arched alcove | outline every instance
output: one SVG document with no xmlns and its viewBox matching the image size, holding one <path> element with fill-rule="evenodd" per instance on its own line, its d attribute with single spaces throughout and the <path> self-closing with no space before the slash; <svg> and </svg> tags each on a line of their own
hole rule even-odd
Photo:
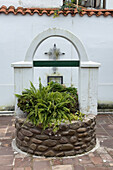
<svg viewBox="0 0 113 170">
<path fill-rule="evenodd" d="M 28 49 L 25 58 L 25 60 L 20 62 L 14 63 L 12 65 L 14 68 L 14 75 L 15 93 L 21 93 L 23 89 L 28 88 L 29 88 L 29 82 L 32 81 L 33 81 L 33 61 L 34 55 L 37 49 L 42 42 L 47 39 L 51 37 L 60 37 L 65 39 L 72 43 L 76 50 L 77 51 L 80 62 L 79 73 L 79 84 L 78 88 L 79 96 L 80 112 L 88 114 L 89 113 L 93 114 L 97 114 L 97 97 L 98 77 L 98 69 L 100 65 L 99 63 L 96 63 L 89 61 L 85 50 L 84 47 L 81 42 L 75 35 L 70 32 L 69 31 L 57 28 L 51 28 L 45 31 L 44 31 L 36 36 L 32 41 L 29 48 Z"/>
<path fill-rule="evenodd" d="M 50 37 L 42 42 L 38 47 L 34 55 L 33 60 L 39 64 L 40 61 L 45 62 L 47 61 L 48 62 L 52 60 L 55 61 L 55 60 L 60 61 L 79 61 L 78 53 L 77 52 L 73 45 L 68 40 L 61 37 Z M 41 77 L 41 81 L 44 86 L 45 86 L 49 83 L 48 82 L 53 80 L 66 85 L 67 86 L 73 86 L 77 88 L 78 86 L 78 72 L 79 68 L 77 67 L 44 67 L 38 66 L 40 67 L 34 67 L 34 77 L 33 81 L 36 88 L 40 87 L 39 86 L 39 81 L 38 83 L 39 77 Z M 56 55 L 56 60 L 55 58 Z"/>
<path fill-rule="evenodd" d="M 88 61 L 88 58 L 85 50 L 84 47 L 81 42 L 75 35 L 70 32 L 66 30 L 55 28 L 51 29 L 49 29 L 45 31 L 44 31 L 36 36 L 31 43 L 29 48 L 28 49 L 25 57 L 25 61 L 32 61 L 35 53 L 40 44 L 45 40 L 51 37 L 61 37 L 67 40 L 71 43 L 72 43 L 75 48 L 77 51 L 80 61 Z"/>
</svg>

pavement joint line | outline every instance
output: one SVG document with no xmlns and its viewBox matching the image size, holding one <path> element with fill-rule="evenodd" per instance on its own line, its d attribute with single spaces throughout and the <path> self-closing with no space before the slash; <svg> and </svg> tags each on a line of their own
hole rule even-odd
<svg viewBox="0 0 113 170">
<path fill-rule="evenodd" d="M 0 137 L 0 140 L 2 140 L 13 139 L 10 137 L 3 136 L 5 137 Z"/>
<path fill-rule="evenodd" d="M 96 142 L 96 144 L 94 148 L 91 150 L 83 154 L 79 154 L 74 156 L 68 156 L 67 157 L 65 156 L 61 158 L 73 158 L 80 157 L 86 155 L 87 155 L 92 152 L 96 151 L 100 146 L 100 143 L 97 137 Z M 13 150 L 19 153 L 25 155 L 23 156 L 27 155 L 25 156 L 31 156 L 31 155 L 27 153 L 22 151 L 18 148 L 17 148 L 16 144 L 16 140 L 14 138 L 12 141 L 12 146 Z M 42 158 L 42 159 L 47 157 L 41 156 L 32 155 L 33 158 Z M 52 159 L 56 159 L 59 157 L 48 157 L 48 158 Z"/>
<path fill-rule="evenodd" d="M 113 122 L 111 118 L 110 120 L 111 116 L 112 115 L 107 116 L 109 117 L 109 119 L 113 125 Z"/>
<path fill-rule="evenodd" d="M 110 138 L 112 138 L 111 134 L 110 136 L 109 134 L 100 123 L 101 128 L 107 133 Z"/>
<path fill-rule="evenodd" d="M 10 125 L 8 125 L 5 131 L 5 135 L 7 133 L 9 126 Z"/>
<path fill-rule="evenodd" d="M 14 166 L 15 164 L 15 157 L 14 157 L 12 165 Z"/>
<path fill-rule="evenodd" d="M 107 116 L 111 124 L 113 124 L 112 118 L 111 120 L 109 116 L 110 115 Z"/>
<path fill-rule="evenodd" d="M 102 114 L 108 114 L 113 115 L 113 112 L 106 112 L 102 111 L 104 112 L 97 112 L 97 115 Z"/>
</svg>

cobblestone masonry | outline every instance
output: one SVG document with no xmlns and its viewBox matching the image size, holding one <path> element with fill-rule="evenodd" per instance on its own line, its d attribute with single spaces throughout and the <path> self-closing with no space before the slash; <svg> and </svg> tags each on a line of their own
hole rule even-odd
<svg viewBox="0 0 113 170">
<path fill-rule="evenodd" d="M 40 125 L 36 127 L 34 126 L 30 123 L 24 123 L 25 119 L 19 118 L 16 119 L 15 128 L 16 126 L 16 144 L 19 149 L 25 152 L 36 155 L 41 156 L 52 157 L 57 156 L 55 157 L 67 156 L 71 156 L 84 153 L 89 151 L 95 147 L 96 141 L 95 127 L 96 123 L 96 117 L 93 115 L 88 115 L 82 122 L 80 121 L 75 121 L 70 124 L 64 124 L 63 122 L 60 126 L 59 130 L 58 130 L 55 135 L 50 128 L 47 129 L 43 131 Z"/>
</svg>

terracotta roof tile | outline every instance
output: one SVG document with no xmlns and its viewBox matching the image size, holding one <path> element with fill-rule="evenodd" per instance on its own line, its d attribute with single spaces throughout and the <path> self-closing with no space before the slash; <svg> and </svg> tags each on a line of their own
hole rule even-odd
<svg viewBox="0 0 113 170">
<path fill-rule="evenodd" d="M 104 13 L 104 17 L 105 16 L 111 15 L 111 13 L 107 11 Z"/>
<path fill-rule="evenodd" d="M 8 13 L 12 13 L 16 14 L 14 6 L 10 6 L 10 7 L 7 12 Z M 7 10 L 6 7 L 5 9 Z"/>
<path fill-rule="evenodd" d="M 27 13 L 31 15 L 33 15 L 33 13 L 30 9 L 26 9 L 25 12 L 22 8 L 23 14 L 27 14 Z"/>
<path fill-rule="evenodd" d="M 2 6 L 1 8 L 0 6 L 0 13 L 3 13 L 7 15 L 10 13 L 14 13 L 12 14 L 17 15 L 19 13 L 23 15 L 28 14 L 32 15 L 36 13 L 40 16 L 43 16 L 41 15 L 46 14 L 48 16 L 53 15 L 55 10 L 59 10 L 56 8 L 53 9 L 49 8 L 26 8 L 18 7 L 17 10 L 14 6 L 10 6 L 8 9 L 6 6 Z M 106 17 L 108 16 L 112 16 L 113 18 L 113 10 L 100 9 L 96 10 L 98 9 L 85 9 L 83 8 L 81 12 L 78 12 L 77 9 L 71 10 L 72 9 L 67 9 L 66 7 L 66 9 L 62 11 L 58 11 L 58 15 L 62 15 L 67 16 L 69 14 L 71 14 L 71 16 L 76 16 L 74 15 L 79 14 L 81 16 L 88 15 L 90 17 L 94 15 L 98 17 L 102 15 Z"/>
<path fill-rule="evenodd" d="M 0 8 L 0 13 L 9 14 L 5 11 L 7 10 L 3 8 L 1 10 Z"/>
<path fill-rule="evenodd" d="M 80 16 L 82 16 L 88 13 L 85 11 L 81 11 L 80 14 Z"/>
<path fill-rule="evenodd" d="M 103 15 L 103 12 L 99 11 L 96 13 L 96 15 L 97 17 Z"/>
<path fill-rule="evenodd" d="M 48 15 L 50 16 L 50 15 L 54 14 L 54 10 L 51 10 Z"/>
</svg>

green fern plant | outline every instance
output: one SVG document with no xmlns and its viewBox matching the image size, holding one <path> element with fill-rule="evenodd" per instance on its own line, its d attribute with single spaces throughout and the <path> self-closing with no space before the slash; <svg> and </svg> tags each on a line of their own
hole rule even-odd
<svg viewBox="0 0 113 170">
<path fill-rule="evenodd" d="M 74 98 L 75 102 L 74 101 L 74 106 L 71 106 L 69 103 L 67 106 L 70 110 L 72 113 L 78 112 L 76 111 L 79 110 L 78 96 L 77 89 L 73 87 L 67 87 L 58 83 L 54 82 L 50 82 L 48 86 L 47 87 L 48 91 L 50 92 L 54 91 L 53 92 L 57 91 L 63 93 L 64 92 L 68 93 Z"/>
<path fill-rule="evenodd" d="M 54 131 L 58 130 L 59 126 L 60 125 L 62 121 L 70 121 L 74 119 L 78 119 L 82 120 L 82 119 L 84 115 L 79 113 L 80 112 L 74 112 L 73 114 L 73 109 L 76 104 L 75 96 L 77 96 L 77 94 L 73 93 L 77 90 L 72 88 L 67 88 L 57 83 L 55 83 L 51 82 L 47 87 L 43 87 L 40 79 L 39 84 L 39 89 L 36 89 L 31 81 L 31 85 L 30 89 L 24 89 L 26 90 L 22 92 L 22 95 L 15 94 L 18 99 L 18 106 L 23 112 L 27 113 L 27 120 L 31 122 L 36 126 L 38 126 L 41 122 L 43 129 L 49 128 L 47 127 L 52 127 Z"/>
</svg>

